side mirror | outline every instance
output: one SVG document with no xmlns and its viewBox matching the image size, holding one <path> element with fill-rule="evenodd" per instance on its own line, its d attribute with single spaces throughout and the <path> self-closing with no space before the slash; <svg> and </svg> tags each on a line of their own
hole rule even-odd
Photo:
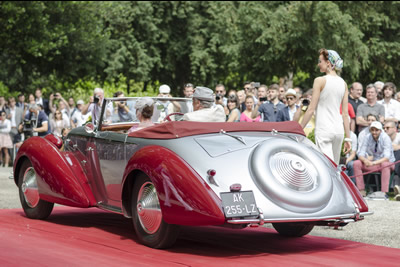
<svg viewBox="0 0 400 267">
<path fill-rule="evenodd" d="M 95 128 L 94 124 L 90 122 L 88 122 L 88 123 L 84 125 L 84 128 L 86 132 L 90 134 L 94 132 Z"/>
</svg>

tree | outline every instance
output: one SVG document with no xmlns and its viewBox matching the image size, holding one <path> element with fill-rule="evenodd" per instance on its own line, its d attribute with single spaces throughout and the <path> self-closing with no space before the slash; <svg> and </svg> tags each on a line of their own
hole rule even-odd
<svg viewBox="0 0 400 267">
<path fill-rule="evenodd" d="M 38 2 L 0 2 L 0 9 L 0 46 L 1 52 L 0 59 L 3 64 L 0 67 L 0 79 L 9 87 L 21 90 L 24 92 L 37 86 L 45 86 L 48 79 L 53 75 L 56 79 L 67 80 L 75 80 L 87 76 L 96 76 L 102 65 L 105 49 L 107 45 L 107 39 L 101 31 L 103 27 L 96 18 L 95 2 Z"/>
</svg>

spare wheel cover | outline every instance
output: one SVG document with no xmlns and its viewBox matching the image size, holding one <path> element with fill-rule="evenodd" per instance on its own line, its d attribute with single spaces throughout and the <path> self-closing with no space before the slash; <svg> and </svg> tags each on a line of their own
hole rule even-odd
<svg viewBox="0 0 400 267">
<path fill-rule="evenodd" d="M 333 187 L 331 175 L 327 165 L 317 152 L 303 145 L 291 140 L 276 138 L 272 138 L 263 142 L 256 147 L 250 159 L 251 173 L 253 179 L 265 196 L 279 206 L 295 212 L 309 213 L 318 211 L 325 207 L 331 198 Z"/>
</svg>

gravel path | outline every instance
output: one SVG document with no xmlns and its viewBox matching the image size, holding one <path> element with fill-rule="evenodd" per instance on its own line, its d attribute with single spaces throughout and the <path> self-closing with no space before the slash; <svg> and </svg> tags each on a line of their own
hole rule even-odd
<svg viewBox="0 0 400 267">
<path fill-rule="evenodd" d="M 335 230 L 332 228 L 319 226 L 314 228 L 310 235 L 320 236 L 343 239 L 395 248 L 400 248 L 400 201 L 368 200 L 369 209 L 375 213 L 370 216 L 366 216 L 364 220 L 356 223 L 351 223 L 341 229 Z M 0 167 L 0 209 L 21 208 L 18 193 L 18 189 L 13 180 L 8 178 L 11 176 L 12 168 Z"/>
</svg>

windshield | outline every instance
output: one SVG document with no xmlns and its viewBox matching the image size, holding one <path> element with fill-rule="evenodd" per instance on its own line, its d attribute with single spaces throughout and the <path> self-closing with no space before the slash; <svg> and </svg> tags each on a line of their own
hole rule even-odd
<svg viewBox="0 0 400 267">
<path fill-rule="evenodd" d="M 141 98 L 139 97 L 126 97 L 122 98 L 107 98 L 103 104 L 102 119 L 101 124 L 106 125 L 124 123 L 139 122 L 135 107 L 136 102 Z M 174 121 L 180 120 L 184 114 L 193 110 L 191 98 L 172 98 L 152 97 L 154 102 L 151 120 L 154 123 L 160 123 L 167 119 Z"/>
</svg>

